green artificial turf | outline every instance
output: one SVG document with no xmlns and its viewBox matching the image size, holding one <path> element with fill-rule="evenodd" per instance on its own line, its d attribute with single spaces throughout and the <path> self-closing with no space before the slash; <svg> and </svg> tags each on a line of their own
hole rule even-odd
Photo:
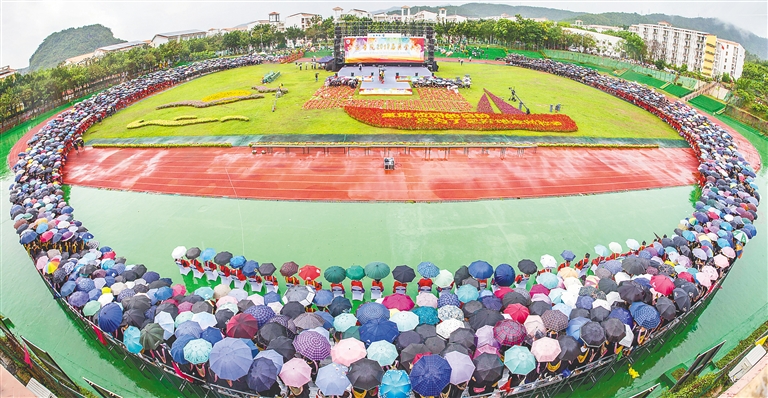
<svg viewBox="0 0 768 398">
<path fill-rule="evenodd" d="M 673 84 L 671 84 L 664 88 L 663 89 L 663 90 L 679 98 L 683 97 L 691 93 L 692 91 L 680 86 Z"/>
<path fill-rule="evenodd" d="M 571 133 L 516 131 L 512 130 L 485 132 L 442 130 L 421 131 L 374 128 L 352 119 L 341 109 L 319 110 L 304 110 L 303 105 L 323 83 L 330 72 L 319 70 L 299 71 L 295 65 L 262 65 L 229 70 L 202 77 L 136 103 L 91 128 L 87 134 L 86 139 L 192 136 L 198 137 L 228 135 L 301 134 L 415 134 L 434 135 L 455 134 L 470 135 L 499 134 L 531 136 L 679 139 L 678 135 L 666 124 L 639 108 L 600 91 L 568 79 L 521 68 L 465 62 L 462 66 L 457 63 L 443 63 L 437 76 L 451 78 L 471 74 L 472 88 L 459 91 L 473 107 L 477 104 L 485 88 L 506 100 L 509 96 L 508 87 L 515 87 L 518 95 L 534 113 L 548 113 L 550 104 L 562 104 L 563 112 L 576 121 L 579 131 Z M 272 107 L 275 102 L 274 94 L 266 93 L 264 99 L 249 100 L 205 108 L 180 107 L 157 110 L 157 106 L 179 101 L 200 100 L 204 97 L 224 91 L 248 89 L 253 86 L 260 85 L 261 77 L 270 71 L 280 71 L 281 75 L 275 82 L 265 85 L 270 88 L 282 84 L 289 92 L 277 101 L 276 110 L 272 113 Z M 219 118 L 230 115 L 240 115 L 250 118 L 248 122 L 211 123 L 174 127 L 150 126 L 129 130 L 126 125 L 139 120 L 172 120 L 177 117 L 191 115 L 201 118 Z M 393 96 L 384 98 L 395 100 L 416 99 L 416 96 Z M 315 82 L 314 74 L 319 72 L 319 81 Z M 375 99 L 368 97 L 355 96 L 359 99 Z"/>
<path fill-rule="evenodd" d="M 711 97 L 704 95 L 700 95 L 691 99 L 689 102 L 711 113 L 717 112 L 718 111 L 725 107 L 725 104 Z"/>
</svg>

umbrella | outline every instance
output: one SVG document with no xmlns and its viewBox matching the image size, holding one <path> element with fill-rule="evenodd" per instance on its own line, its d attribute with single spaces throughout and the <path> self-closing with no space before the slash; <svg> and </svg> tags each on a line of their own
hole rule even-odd
<svg viewBox="0 0 768 398">
<path fill-rule="evenodd" d="M 580 337 L 583 342 L 588 346 L 593 347 L 598 347 L 602 345 L 606 341 L 606 337 L 605 332 L 603 328 L 600 324 L 596 322 L 590 321 L 581 326 L 580 331 Z"/>
<path fill-rule="evenodd" d="M 530 313 L 527 307 L 519 303 L 514 303 L 509 305 L 505 308 L 503 312 L 508 315 L 514 320 L 520 323 L 524 323 Z"/>
<path fill-rule="evenodd" d="M 630 275 L 637 275 L 644 274 L 646 268 L 641 258 L 636 256 L 630 256 L 625 258 L 622 262 L 622 269 Z"/>
<path fill-rule="evenodd" d="M 412 282 L 415 277 L 415 273 L 413 269 L 406 265 L 399 265 L 392 270 L 392 275 L 395 280 L 402 283 L 408 283 Z"/>
<path fill-rule="evenodd" d="M 630 311 L 635 321 L 641 326 L 647 329 L 652 329 L 658 326 L 660 322 L 660 316 L 658 311 L 653 307 L 643 303 L 634 303 L 630 307 Z"/>
<path fill-rule="evenodd" d="M 671 294 L 675 287 L 673 281 L 669 277 L 662 275 L 653 275 L 651 279 L 650 283 L 654 290 L 663 295 L 667 296 Z"/>
<path fill-rule="evenodd" d="M 315 289 L 309 286 L 296 285 L 289 288 L 284 295 L 283 300 L 286 303 L 295 301 L 305 306 L 308 306 L 312 304 L 315 294 Z"/>
<path fill-rule="evenodd" d="M 384 263 L 380 262 L 373 262 L 365 265 L 365 275 L 370 278 L 375 280 L 379 280 L 383 279 L 389 275 L 390 269 L 388 265 Z"/>
<path fill-rule="evenodd" d="M 410 398 L 411 386 L 408 374 L 402 370 L 389 370 L 383 375 L 379 389 L 379 396 L 387 398 Z"/>
<path fill-rule="evenodd" d="M 220 378 L 227 380 L 236 380 L 248 373 L 253 359 L 251 348 L 241 339 L 227 337 L 215 344 L 210 352 L 209 361 L 210 369 Z"/>
<path fill-rule="evenodd" d="M 682 312 L 687 312 L 690 308 L 691 304 L 690 297 L 683 288 L 677 288 L 673 290 L 673 298 L 677 309 Z"/>
<path fill-rule="evenodd" d="M 314 313 L 303 313 L 297 317 L 293 320 L 294 324 L 299 328 L 306 330 L 313 329 L 319 327 L 323 327 L 325 322 L 321 317 Z"/>
<path fill-rule="evenodd" d="M 266 276 L 271 275 L 276 271 L 276 268 L 273 263 L 263 263 L 258 266 L 258 271 L 262 276 Z"/>
<path fill-rule="evenodd" d="M 186 251 L 185 255 L 188 259 L 192 260 L 198 258 L 201 254 L 201 250 L 197 247 L 191 247 Z"/>
<path fill-rule="evenodd" d="M 395 340 L 395 344 L 398 349 L 401 350 L 408 346 L 412 344 L 418 344 L 423 342 L 423 338 L 416 332 L 412 330 L 401 332 Z"/>
<path fill-rule="evenodd" d="M 540 262 L 544 268 L 549 269 L 553 269 L 557 267 L 557 263 L 556 259 L 552 256 L 548 254 L 546 254 L 541 256 L 540 261 Z"/>
<path fill-rule="evenodd" d="M 385 297 L 382 302 L 382 305 L 389 309 L 396 309 L 400 311 L 408 311 L 414 308 L 415 305 L 412 299 L 408 295 L 396 293 Z"/>
<path fill-rule="evenodd" d="M 519 346 L 514 346 L 504 352 L 504 364 L 512 374 L 526 375 L 535 369 L 536 365 L 536 359 L 527 347 Z"/>
<path fill-rule="evenodd" d="M 187 253 L 187 249 L 183 246 L 178 246 L 172 250 L 172 254 L 171 254 L 173 259 L 180 259 Z"/>
<path fill-rule="evenodd" d="M 201 329 L 205 329 L 208 327 L 215 327 L 218 323 L 214 315 L 210 313 L 206 312 L 199 313 L 193 314 L 192 321 L 198 323 Z"/>
<path fill-rule="evenodd" d="M 347 376 L 353 387 L 362 390 L 370 390 L 380 385 L 384 372 L 378 362 L 365 358 L 363 358 L 351 364 Z"/>
<path fill-rule="evenodd" d="M 551 362 L 556 360 L 559 356 L 561 352 L 560 344 L 557 340 L 547 337 L 542 337 L 533 342 L 530 350 L 538 362 Z"/>
<path fill-rule="evenodd" d="M 165 331 L 160 324 L 156 323 L 150 323 L 140 330 L 140 341 L 141 345 L 147 349 L 154 350 L 164 341 L 164 337 Z"/>
<path fill-rule="evenodd" d="M 445 359 L 451 367 L 450 383 L 456 385 L 464 383 L 470 380 L 476 368 L 470 357 L 466 354 L 455 351 L 444 354 Z"/>
<path fill-rule="evenodd" d="M 192 340 L 186 344 L 183 350 L 185 360 L 193 364 L 200 364 L 205 362 L 209 360 L 209 355 L 212 349 L 211 343 L 203 339 L 200 338 Z"/>
<path fill-rule="evenodd" d="M 417 270 L 422 277 L 427 278 L 432 278 L 436 277 L 439 273 L 439 268 L 430 262 L 422 262 L 417 266 Z"/>
<path fill-rule="evenodd" d="M 125 345 L 127 350 L 132 353 L 137 354 L 142 351 L 143 348 L 140 342 L 140 330 L 133 326 L 129 326 L 123 333 L 123 342 Z"/>
<path fill-rule="evenodd" d="M 263 392 L 268 390 L 273 386 L 276 381 L 279 370 L 277 365 L 269 359 L 263 357 L 261 358 L 256 358 L 251 365 L 246 379 L 249 388 L 258 392 Z"/>
<path fill-rule="evenodd" d="M 438 354 L 442 352 L 446 349 L 447 344 L 445 338 L 436 336 L 425 338 L 424 343 L 428 350 L 432 354 Z"/>
<path fill-rule="evenodd" d="M 387 366 L 392 365 L 399 355 L 397 349 L 394 344 L 384 341 L 376 341 L 371 343 L 367 350 L 367 358 L 378 362 L 382 366 Z"/>
<path fill-rule="evenodd" d="M 521 273 L 531 275 L 531 274 L 535 274 L 537 272 L 538 268 L 535 263 L 531 260 L 527 259 L 524 259 L 518 262 L 518 269 L 519 269 Z"/>
<path fill-rule="evenodd" d="M 670 320 L 674 319 L 676 315 L 677 309 L 674 302 L 670 299 L 666 297 L 659 297 L 656 302 L 655 306 L 661 317 L 666 320 Z"/>
<path fill-rule="evenodd" d="M 389 319 L 390 312 L 385 306 L 379 303 L 374 302 L 370 302 L 362 305 L 356 310 L 356 315 L 361 324 L 364 324 L 370 321 L 378 319 Z"/>
<path fill-rule="evenodd" d="M 365 323 L 360 327 L 359 331 L 361 339 L 363 342 L 369 345 L 373 342 L 382 340 L 392 343 L 399 334 L 397 325 L 393 322 L 385 319 L 376 319 Z"/>
<path fill-rule="evenodd" d="M 574 260 L 575 259 L 575 255 L 572 251 L 568 250 L 563 250 L 565 251 L 561 252 L 561 256 L 564 260 L 569 262 Z"/>
<path fill-rule="evenodd" d="M 108 303 L 101 308 L 98 314 L 98 324 L 99 328 L 108 333 L 113 333 L 119 328 L 122 322 L 122 309 L 117 303 Z"/>
<path fill-rule="evenodd" d="M 484 353 L 477 356 L 472 360 L 476 368 L 473 377 L 479 384 L 492 384 L 500 380 L 504 369 L 504 365 L 498 355 L 488 353 Z"/>
<path fill-rule="evenodd" d="M 214 294 L 213 290 L 209 287 L 201 287 L 197 289 L 196 289 L 194 293 L 196 295 L 202 298 L 202 299 L 207 300 L 213 298 L 213 294 Z"/>
<path fill-rule="evenodd" d="M 293 275 L 297 273 L 299 268 L 297 263 L 291 261 L 285 263 L 281 266 L 280 271 L 281 275 L 288 277 Z"/>
<path fill-rule="evenodd" d="M 288 317 L 294 319 L 302 314 L 306 313 L 306 307 L 298 302 L 293 301 L 286 303 L 280 311 L 280 314 Z"/>
<path fill-rule="evenodd" d="M 258 321 L 252 315 L 243 313 L 244 314 L 238 314 L 229 319 L 229 320 L 226 324 L 226 336 L 234 338 L 245 338 L 250 339 L 254 337 L 258 331 Z"/>
<path fill-rule="evenodd" d="M 510 346 L 521 344 L 523 342 L 526 335 L 526 330 L 524 326 L 515 320 L 510 319 L 506 319 L 497 323 L 494 327 L 494 336 L 501 345 Z"/>
<path fill-rule="evenodd" d="M 442 390 L 450 383 L 452 372 L 451 366 L 447 360 L 437 355 L 431 355 L 423 357 L 413 365 L 410 375 L 411 384 L 413 391 L 424 396 L 439 396 Z"/>
<path fill-rule="evenodd" d="M 278 323 L 271 322 L 266 324 L 258 330 L 258 337 L 259 341 L 266 345 L 267 344 L 274 339 L 281 336 L 288 337 L 288 332 L 286 327 Z"/>
<path fill-rule="evenodd" d="M 324 271 L 324 277 L 328 282 L 333 283 L 341 283 L 346 277 L 346 271 L 342 267 L 338 266 L 331 266 Z"/>
<path fill-rule="evenodd" d="M 312 370 L 308 364 L 303 360 L 299 358 L 294 358 L 284 363 L 279 375 L 284 384 L 290 387 L 294 387 L 298 388 L 305 385 L 311 381 L 311 372 Z"/>
<path fill-rule="evenodd" d="M 469 318 L 469 324 L 473 329 L 478 330 L 484 326 L 493 326 L 504 318 L 499 311 L 495 311 L 487 308 L 483 308 L 473 313 Z"/>
<path fill-rule="evenodd" d="M 616 318 L 609 318 L 602 322 L 602 326 L 605 331 L 605 336 L 607 341 L 613 343 L 617 343 L 623 339 L 626 335 L 625 328 L 625 324 L 620 320 Z"/>
<path fill-rule="evenodd" d="M 462 310 L 458 307 L 453 305 L 448 305 L 438 308 L 438 317 L 444 321 L 450 319 L 455 319 L 463 321 L 464 319 L 464 314 Z"/>
<path fill-rule="evenodd" d="M 307 281 L 315 280 L 317 278 L 322 274 L 319 268 L 313 265 L 306 265 L 300 269 L 298 274 L 301 279 Z"/>
<path fill-rule="evenodd" d="M 457 289 L 456 294 L 458 298 L 462 303 L 466 303 L 470 301 L 478 300 L 479 294 L 478 289 L 473 286 L 469 285 L 463 285 Z"/>
<path fill-rule="evenodd" d="M 334 319 L 333 326 L 336 331 L 343 332 L 357 324 L 357 318 L 352 314 L 347 313 L 343 313 L 338 315 Z"/>
<path fill-rule="evenodd" d="M 541 316 L 542 321 L 544 325 L 547 329 L 559 332 L 567 328 L 569 319 L 565 314 L 559 311 L 555 310 L 546 310 Z"/>
<path fill-rule="evenodd" d="M 399 311 L 390 317 L 390 320 L 396 324 L 398 329 L 400 332 L 409 331 L 414 329 L 418 326 L 419 322 L 419 316 L 412 312 L 408 311 Z"/>
<path fill-rule="evenodd" d="M 196 337 L 194 338 L 199 338 L 202 332 L 202 329 L 198 323 L 189 320 L 178 324 L 174 333 L 177 338 L 186 335 L 190 335 Z"/>
<path fill-rule="evenodd" d="M 222 252 L 217 253 L 213 260 L 216 264 L 221 265 L 226 265 L 229 263 L 233 256 L 230 252 L 224 251 Z"/>
<path fill-rule="evenodd" d="M 617 242 L 611 242 L 608 247 L 613 253 L 618 254 L 622 252 L 623 251 L 621 245 Z"/>
<path fill-rule="evenodd" d="M 332 301 L 328 308 L 328 310 L 333 317 L 337 316 L 343 313 L 349 312 L 352 308 L 352 304 L 350 300 L 344 297 L 335 297 Z"/>
<path fill-rule="evenodd" d="M 183 336 L 175 340 L 171 348 L 171 354 L 173 361 L 179 364 L 187 364 L 188 362 L 184 357 L 184 353 L 183 351 L 185 347 L 190 341 L 195 340 L 195 336 Z"/>
<path fill-rule="evenodd" d="M 357 265 L 353 265 L 346 270 L 346 277 L 352 280 L 361 280 L 364 276 L 365 278 L 365 271 L 362 266 Z"/>
<path fill-rule="evenodd" d="M 448 339 L 453 332 L 458 329 L 464 327 L 464 323 L 459 320 L 451 318 L 444 321 L 440 323 L 436 326 L 436 333 L 445 339 Z"/>
<path fill-rule="evenodd" d="M 333 362 L 346 366 L 349 366 L 356 361 L 366 357 L 366 349 L 364 343 L 359 340 L 351 338 L 345 338 L 336 343 L 331 350 L 330 354 Z"/>
<path fill-rule="evenodd" d="M 411 311 L 419 317 L 420 324 L 425 325 L 436 325 L 439 321 L 438 313 L 436 309 L 432 307 L 418 307 Z"/>
<path fill-rule="evenodd" d="M 554 274 L 549 272 L 545 272 L 538 276 L 537 275 L 536 282 L 541 285 L 542 285 L 548 289 L 553 289 L 557 287 L 560 282 L 559 278 Z"/>
<path fill-rule="evenodd" d="M 497 285 L 502 286 L 510 286 L 514 283 L 515 277 L 515 272 L 513 268 L 508 264 L 500 264 L 496 269 L 494 273 L 494 278 Z"/>
<path fill-rule="evenodd" d="M 454 281 L 454 275 L 450 271 L 446 270 L 441 270 L 438 274 L 433 280 L 435 284 L 439 287 L 444 288 L 448 288 Z"/>
<path fill-rule="evenodd" d="M 486 279 L 490 278 L 493 274 L 493 268 L 487 261 L 478 260 L 471 263 L 468 268 L 469 272 L 471 276 L 477 279 Z"/>
<path fill-rule="evenodd" d="M 425 344 L 419 343 L 408 345 L 408 346 L 401 350 L 400 355 L 400 362 L 401 366 L 408 370 L 410 370 L 412 363 L 418 354 L 419 355 L 431 352 Z"/>
<path fill-rule="evenodd" d="M 267 350 L 272 350 L 278 353 L 283 356 L 284 362 L 294 357 L 296 353 L 292 340 L 286 337 L 279 337 L 271 341 L 270 341 L 267 347 Z"/>
<path fill-rule="evenodd" d="M 90 302 L 86 303 L 82 310 L 84 315 L 87 317 L 92 316 L 99 312 L 101 305 L 102 304 L 97 301 L 88 301 Z"/>
<path fill-rule="evenodd" d="M 576 339 L 570 336 L 560 336 L 557 340 L 560 347 L 559 359 L 570 362 L 577 359 L 578 356 L 582 355 L 581 346 Z"/>
<path fill-rule="evenodd" d="M 314 331 L 304 331 L 294 338 L 293 344 L 296 352 L 313 361 L 320 361 L 331 355 L 331 347 L 328 339 L 324 337 L 320 334 Z"/>
<path fill-rule="evenodd" d="M 643 289 L 640 285 L 633 281 L 631 282 L 623 282 L 619 285 L 618 290 L 619 294 L 621 298 L 629 303 L 642 300 L 644 293 Z"/>
<path fill-rule="evenodd" d="M 315 379 L 315 383 L 322 394 L 326 396 L 342 396 L 351 385 L 351 384 L 346 375 L 347 371 L 347 367 L 335 363 L 331 363 L 319 369 Z"/>
</svg>

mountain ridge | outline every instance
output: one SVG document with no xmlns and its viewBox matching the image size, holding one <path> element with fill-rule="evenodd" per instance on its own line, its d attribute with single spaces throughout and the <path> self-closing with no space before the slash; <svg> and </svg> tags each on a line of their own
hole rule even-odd
<svg viewBox="0 0 768 398">
<path fill-rule="evenodd" d="M 65 60 L 72 57 L 92 52 L 97 48 L 101 47 L 125 42 L 125 40 L 115 38 L 111 29 L 99 24 L 95 24 L 74 28 L 69 28 L 61 31 L 55 32 L 46 37 L 30 58 L 28 70 L 31 71 L 55 67 Z"/>
</svg>

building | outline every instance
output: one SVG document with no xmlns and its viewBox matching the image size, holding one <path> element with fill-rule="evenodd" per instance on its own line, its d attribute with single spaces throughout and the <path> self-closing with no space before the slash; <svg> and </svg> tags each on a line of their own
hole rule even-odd
<svg viewBox="0 0 768 398">
<path fill-rule="evenodd" d="M 0 80 L 2 80 L 14 75 L 18 72 L 14 69 L 13 69 L 9 66 L 5 66 L 1 68 L 0 69 Z"/>
<path fill-rule="evenodd" d="M 423 10 L 414 14 L 410 17 L 409 21 L 428 21 L 437 22 L 438 20 L 438 14 L 429 11 Z"/>
<path fill-rule="evenodd" d="M 61 63 L 66 66 L 73 65 L 85 65 L 89 61 L 96 58 L 94 52 L 88 53 L 69 58 Z"/>
<path fill-rule="evenodd" d="M 371 19 L 372 17 L 371 13 L 367 11 L 358 9 L 350 9 L 345 13 L 341 14 L 343 19 L 344 16 L 353 16 L 359 18 L 367 18 Z M 334 11 L 336 10 L 335 8 Z"/>
<path fill-rule="evenodd" d="M 440 8 L 438 14 L 437 21 L 443 23 L 459 23 L 465 22 L 469 19 L 463 16 L 457 15 L 447 15 L 447 12 L 445 8 Z"/>
<path fill-rule="evenodd" d="M 563 28 L 563 31 L 570 33 L 592 37 L 595 41 L 595 51 L 598 55 L 610 57 L 622 57 L 624 52 L 623 47 L 624 39 L 618 37 L 575 28 Z"/>
<path fill-rule="evenodd" d="M 687 29 L 673 27 L 668 23 L 663 21 L 656 24 L 642 24 L 630 26 L 629 31 L 636 33 L 644 40 L 653 59 L 661 59 L 670 64 L 677 66 L 687 65 L 689 70 L 697 71 L 708 77 L 715 77 L 721 75 L 724 69 L 730 73 L 732 77 L 737 78 L 741 75 L 745 56 L 745 52 L 741 44 L 717 38 L 714 34 Z"/>
<path fill-rule="evenodd" d="M 318 14 L 302 13 L 299 13 L 287 16 L 283 22 L 283 28 L 295 27 L 304 30 L 311 26 L 313 22 L 311 22 L 314 17 L 318 17 L 322 20 L 322 16 Z"/>
<path fill-rule="evenodd" d="M 95 57 L 100 57 L 112 52 L 123 51 L 128 51 L 134 48 L 141 48 L 146 47 L 148 43 L 144 41 L 133 41 L 129 42 L 119 43 L 118 44 L 97 48 L 94 52 Z"/>
<path fill-rule="evenodd" d="M 373 21 L 376 22 L 389 22 L 402 21 L 402 17 L 399 15 L 392 15 L 384 13 L 380 13 L 372 16 Z"/>
<path fill-rule="evenodd" d="M 158 47 L 163 44 L 167 43 L 171 41 L 175 41 L 179 42 L 183 40 L 188 40 L 193 39 L 202 38 L 206 37 L 208 32 L 195 29 L 187 30 L 156 34 L 151 41 L 151 47 Z"/>
</svg>

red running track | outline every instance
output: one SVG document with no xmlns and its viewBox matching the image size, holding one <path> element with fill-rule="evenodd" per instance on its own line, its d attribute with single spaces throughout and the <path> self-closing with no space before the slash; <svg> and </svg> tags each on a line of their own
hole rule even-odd
<svg viewBox="0 0 768 398">
<path fill-rule="evenodd" d="M 287 154 L 281 150 L 273 154 L 251 154 L 250 148 L 103 149 L 88 147 L 84 152 L 70 154 L 64 177 L 67 184 L 123 190 L 205 196 L 287 200 L 374 201 L 414 201 L 467 200 L 553 196 L 611 192 L 687 185 L 695 182 L 696 160 L 690 148 L 622 149 L 539 148 L 535 154 L 529 150 L 521 157 L 509 156 L 504 160 L 499 158 L 498 150 L 491 149 L 490 153 L 482 154 L 480 149 L 471 149 L 468 156 L 460 149 L 454 149 L 447 160 L 437 160 L 444 156 L 441 150 L 432 149 L 432 160 L 424 160 L 424 149 L 412 149 L 410 154 L 395 154 L 396 170 L 384 172 L 383 167 L 384 152 L 373 151 L 365 156 L 363 149 L 354 149 L 347 155 L 335 148 L 331 154 L 300 154 L 298 148 Z"/>
</svg>

